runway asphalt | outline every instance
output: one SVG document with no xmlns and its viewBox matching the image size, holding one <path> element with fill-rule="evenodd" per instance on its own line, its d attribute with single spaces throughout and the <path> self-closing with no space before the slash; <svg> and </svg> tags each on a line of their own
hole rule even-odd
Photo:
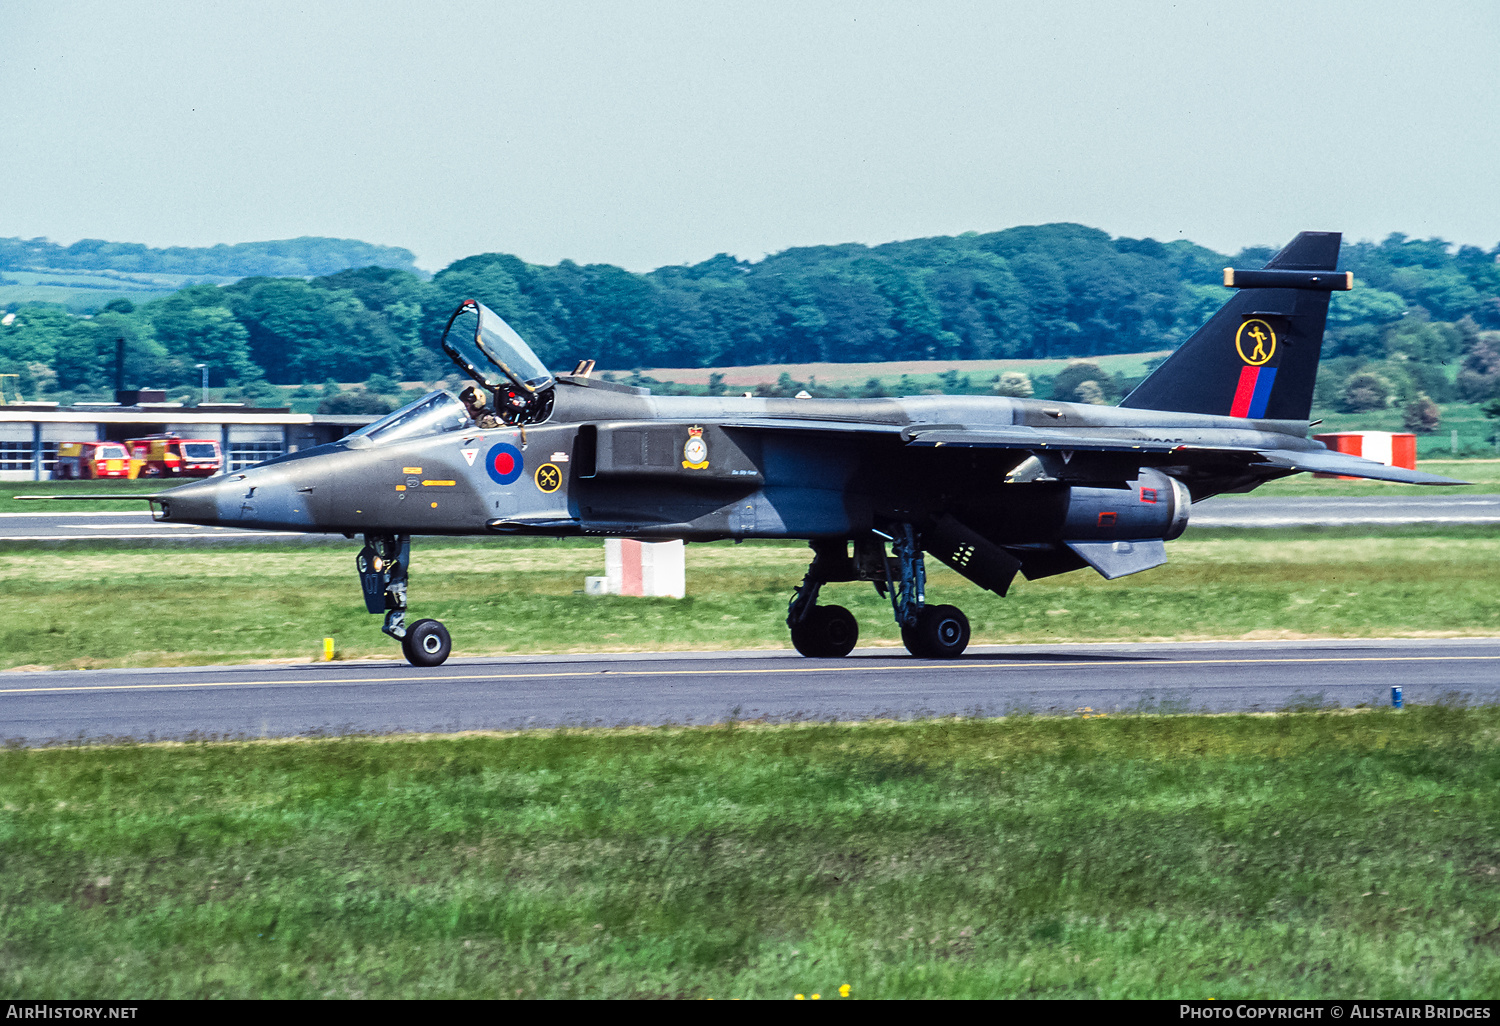
<svg viewBox="0 0 1500 1026">
<path fill-rule="evenodd" d="M 1193 507 L 1190 524 L 1193 528 L 1237 528 L 1311 525 L 1500 524 L 1500 495 L 1446 495 L 1427 492 L 1404 496 L 1273 498 L 1229 496 L 1208 500 Z M 246 531 L 233 528 L 156 523 L 148 511 L 126 512 L 55 511 L 50 509 L 21 513 L 0 513 L 0 541 L 55 542 L 87 539 L 169 541 L 201 544 L 317 540 L 330 536 L 290 532 Z"/>
<path fill-rule="evenodd" d="M 1500 702 L 1500 639 L 1424 639 L 977 647 L 956 661 L 915 660 L 893 649 L 861 649 L 845 660 L 809 660 L 788 652 L 612 655 L 455 659 L 437 669 L 416 669 L 401 661 L 54 672 L 0 673 L 0 740 L 28 745 L 84 740 L 221 738 L 645 724 L 709 724 L 732 718 L 783 722 L 964 715 L 1274 711 L 1287 709 L 1389 705 L 1392 685 L 1402 686 L 1406 703 Z"/>
<path fill-rule="evenodd" d="M 1420 493 L 1415 495 L 1357 496 L 1324 496 L 1297 498 L 1264 498 L 1253 496 L 1222 496 L 1193 505 L 1189 523 L 1192 528 L 1248 528 L 1296 526 L 1335 526 L 1425 524 L 1500 524 L 1500 495 L 1452 495 Z"/>
<path fill-rule="evenodd" d="M 50 510 L 35 512 L 0 513 L 0 542 L 13 541 L 44 542 L 91 540 L 146 541 L 183 541 L 203 544 L 307 539 L 321 536 L 290 532 L 250 531 L 233 528 L 161 523 L 154 521 L 149 510 L 127 511 Z"/>
</svg>

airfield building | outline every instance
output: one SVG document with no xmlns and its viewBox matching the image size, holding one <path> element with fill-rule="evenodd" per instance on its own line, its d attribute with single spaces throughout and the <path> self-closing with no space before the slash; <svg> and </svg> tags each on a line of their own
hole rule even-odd
<svg viewBox="0 0 1500 1026">
<path fill-rule="evenodd" d="M 14 404 L 0 406 L 0 481 L 49 480 L 62 442 L 96 441 L 119 441 L 162 433 L 175 433 L 184 438 L 217 439 L 226 458 L 226 472 L 236 471 L 269 458 L 337 440 L 375 420 L 374 416 L 292 413 L 289 408 L 257 408 L 234 404 L 204 404 L 191 408 L 174 403 L 139 402 L 129 406 L 118 403 L 84 403 L 66 407 L 49 404 Z"/>
</svg>

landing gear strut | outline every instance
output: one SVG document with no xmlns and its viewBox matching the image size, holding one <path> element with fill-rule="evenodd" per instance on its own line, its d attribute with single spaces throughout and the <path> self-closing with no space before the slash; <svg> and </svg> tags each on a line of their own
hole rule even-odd
<svg viewBox="0 0 1500 1026">
<path fill-rule="evenodd" d="M 368 612 L 375 614 L 384 612 L 383 632 L 400 641 L 406 659 L 415 666 L 437 666 L 444 662 L 451 652 L 451 640 L 447 630 L 439 621 L 428 619 L 418 620 L 409 627 L 405 624 L 410 546 L 410 535 L 365 534 L 365 545 L 355 559 Z"/>
<path fill-rule="evenodd" d="M 787 620 L 795 650 L 808 657 L 843 657 L 853 650 L 858 638 L 858 626 L 852 614 L 842 606 L 817 606 L 817 598 L 823 583 L 865 581 L 873 583 L 878 593 L 889 597 L 906 648 L 920 658 L 956 658 L 967 648 L 971 627 L 961 610 L 949 605 L 927 605 L 925 601 L 925 565 L 918 533 L 912 524 L 901 524 L 891 534 L 855 539 L 853 559 L 848 553 L 848 541 L 813 540 L 814 559 L 789 604 Z M 886 555 L 885 544 L 891 544 L 891 557 Z"/>
<path fill-rule="evenodd" d="M 890 538 L 892 557 L 885 562 L 886 580 L 876 582 L 877 591 L 890 596 L 896 621 L 900 628 L 904 645 L 912 655 L 922 658 L 956 658 L 966 649 L 970 636 L 970 627 L 966 616 L 956 607 L 949 605 L 927 605 L 925 601 L 925 563 L 916 529 L 910 524 L 901 524 Z"/>
</svg>

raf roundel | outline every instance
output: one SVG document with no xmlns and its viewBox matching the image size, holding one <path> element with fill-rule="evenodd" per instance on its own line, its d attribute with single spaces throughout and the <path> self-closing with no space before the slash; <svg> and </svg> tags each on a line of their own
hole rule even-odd
<svg viewBox="0 0 1500 1026">
<path fill-rule="evenodd" d="M 524 469 L 524 459 L 519 449 L 506 442 L 498 442 L 490 448 L 485 458 L 487 471 L 492 480 L 501 485 L 509 485 L 519 479 Z"/>
</svg>

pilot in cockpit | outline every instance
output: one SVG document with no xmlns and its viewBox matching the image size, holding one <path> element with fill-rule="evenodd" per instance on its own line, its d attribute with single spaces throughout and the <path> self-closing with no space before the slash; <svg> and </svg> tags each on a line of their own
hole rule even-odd
<svg viewBox="0 0 1500 1026">
<path fill-rule="evenodd" d="M 491 429 L 503 426 L 501 418 L 487 408 L 487 400 L 483 391 L 476 385 L 469 385 L 460 392 L 460 398 L 472 419 L 480 429 Z"/>
<path fill-rule="evenodd" d="M 444 351 L 475 383 L 464 388 L 459 397 L 467 413 L 480 428 L 518 427 L 543 421 L 551 414 L 553 377 L 520 336 L 498 316 L 474 300 L 466 300 L 450 319 L 440 343 Z M 504 382 L 490 382 L 450 341 L 450 336 L 455 341 L 471 340 L 473 344 L 505 378 Z"/>
</svg>

